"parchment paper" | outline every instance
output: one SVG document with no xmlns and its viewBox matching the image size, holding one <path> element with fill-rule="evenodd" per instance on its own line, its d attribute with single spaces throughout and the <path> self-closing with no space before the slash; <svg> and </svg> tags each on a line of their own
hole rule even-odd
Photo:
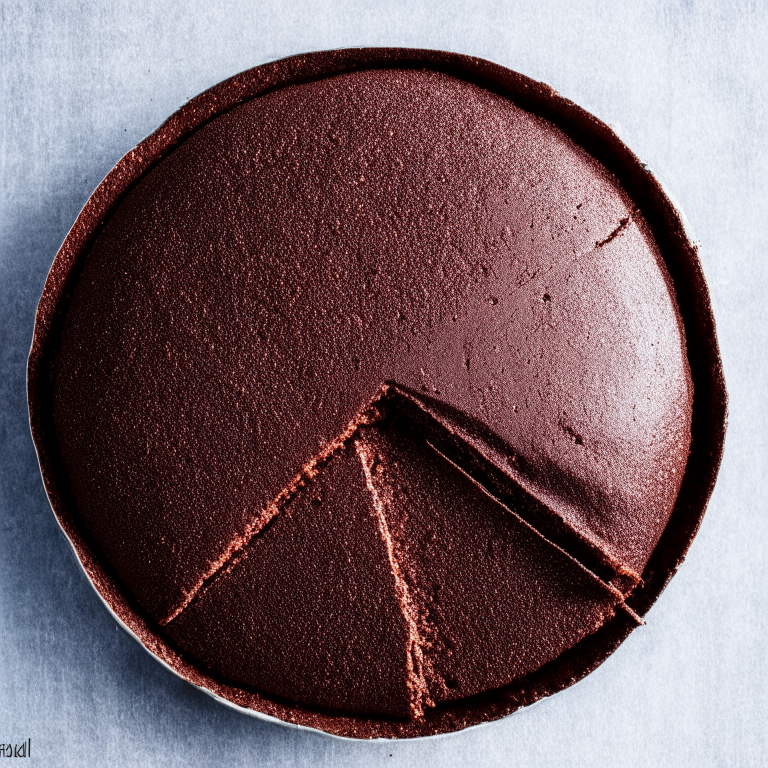
<svg viewBox="0 0 768 768">
<path fill-rule="evenodd" d="M 255 2 L 44 2 L 0 0 L 0 594 L 0 743 L 31 744 L 31 761 L 52 766 L 498 766 L 754 766 L 768 765 L 768 648 L 764 588 L 768 575 L 768 323 L 768 149 L 768 4 L 731 2 L 564 2 L 302 0 Z M 230 711 L 167 672 L 117 627 L 86 581 L 59 532 L 45 496 L 26 419 L 25 368 L 36 305 L 51 261 L 84 201 L 115 162 L 189 98 L 230 75 L 273 59 L 310 50 L 360 45 L 391 45 L 436 48 L 481 56 L 542 80 L 615 126 L 640 157 L 652 166 L 682 206 L 698 239 L 712 297 L 730 396 L 730 425 L 721 475 L 704 522 L 686 562 L 640 627 L 601 668 L 571 689 L 501 721 L 437 739 L 390 743 L 349 743 L 273 725 Z"/>
</svg>

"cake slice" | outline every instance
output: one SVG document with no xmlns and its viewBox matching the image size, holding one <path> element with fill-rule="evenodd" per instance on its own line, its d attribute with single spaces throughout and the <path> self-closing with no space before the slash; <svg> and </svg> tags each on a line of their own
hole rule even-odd
<svg viewBox="0 0 768 768">
<path fill-rule="evenodd" d="M 423 672 L 433 702 L 459 699 L 505 685 L 542 667 L 598 628 L 624 603 L 620 592 L 603 582 L 574 558 L 548 540 L 425 440 L 407 421 L 395 415 L 383 423 L 362 428 L 354 439 L 378 503 L 384 514 L 397 561 L 418 614 Z"/>
<path fill-rule="evenodd" d="M 225 678 L 301 704 L 344 712 L 409 717 L 420 694 L 416 691 L 409 648 L 411 628 L 402 611 L 393 574 L 358 456 L 349 446 L 336 452 L 318 474 L 296 493 L 245 550 L 202 589 L 186 609 L 165 628 L 177 645 Z"/>
</svg>

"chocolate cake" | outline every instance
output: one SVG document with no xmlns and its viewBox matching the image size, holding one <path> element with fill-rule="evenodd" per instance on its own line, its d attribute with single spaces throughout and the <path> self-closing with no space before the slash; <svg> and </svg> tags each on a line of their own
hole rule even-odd
<svg viewBox="0 0 768 768">
<path fill-rule="evenodd" d="M 310 54 L 255 68 L 197 97 L 119 163 L 90 199 L 54 262 L 39 308 L 28 373 L 32 428 L 50 501 L 92 583 L 118 618 L 146 647 L 185 679 L 243 709 L 341 735 L 402 737 L 449 731 L 502 716 L 574 682 L 599 664 L 639 622 L 679 565 L 697 529 L 717 474 L 725 425 L 726 396 L 707 290 L 693 245 L 657 181 L 606 126 L 541 84 L 481 60 L 435 52 L 376 49 Z"/>
</svg>

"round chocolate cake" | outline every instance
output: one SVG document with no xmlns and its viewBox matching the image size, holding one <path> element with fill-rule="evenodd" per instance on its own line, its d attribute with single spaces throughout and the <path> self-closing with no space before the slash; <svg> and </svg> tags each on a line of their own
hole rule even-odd
<svg viewBox="0 0 768 768">
<path fill-rule="evenodd" d="M 496 718 L 569 685 L 599 664 L 634 629 L 682 560 L 704 511 L 720 461 L 727 402 L 708 296 L 696 252 L 657 181 L 605 125 L 541 84 L 484 61 L 432 51 L 356 50 L 305 55 L 250 70 L 197 97 L 119 163 L 90 199 L 57 256 L 40 303 L 29 369 L 30 414 L 45 483 L 55 512 L 94 586 L 117 617 L 148 649 L 184 678 L 241 708 L 343 736 L 404 737 L 449 731 Z"/>
</svg>

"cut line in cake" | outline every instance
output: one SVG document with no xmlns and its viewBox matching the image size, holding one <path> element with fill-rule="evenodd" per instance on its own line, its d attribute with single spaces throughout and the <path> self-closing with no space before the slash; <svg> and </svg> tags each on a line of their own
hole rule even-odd
<svg viewBox="0 0 768 768">
<path fill-rule="evenodd" d="M 521 462 L 518 456 L 486 427 L 438 401 L 388 380 L 349 423 L 345 430 L 313 456 L 271 502 L 256 515 L 246 528 L 211 565 L 171 614 L 160 622 L 161 626 L 168 625 L 185 610 L 201 590 L 232 564 L 252 539 L 262 533 L 290 500 L 304 489 L 338 451 L 350 444 L 362 428 L 384 422 L 392 412 L 405 419 L 427 444 L 498 503 L 521 520 L 534 531 L 621 597 L 621 605 L 639 624 L 644 622 L 624 601 L 642 581 L 641 577 L 587 531 L 578 529 L 560 512 L 569 502 L 533 484 L 515 465 Z"/>
</svg>

